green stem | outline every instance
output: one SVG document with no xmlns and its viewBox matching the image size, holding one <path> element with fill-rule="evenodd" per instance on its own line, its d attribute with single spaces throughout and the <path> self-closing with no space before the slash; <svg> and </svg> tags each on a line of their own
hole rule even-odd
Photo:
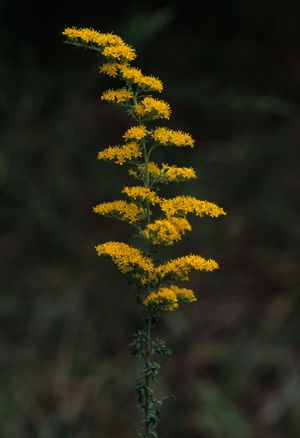
<svg viewBox="0 0 300 438">
<path fill-rule="evenodd" d="M 151 340 L 151 332 L 152 316 L 150 311 L 146 309 L 145 318 L 145 326 L 146 340 L 143 353 L 144 361 L 144 383 L 145 392 L 144 415 L 143 422 L 144 426 L 143 428 L 144 432 L 143 438 L 152 438 L 150 436 L 152 429 L 150 421 L 151 401 L 151 397 L 152 391 L 150 386 L 151 384 L 151 378 L 148 371 L 151 364 L 152 349 Z M 143 138 L 141 145 L 143 149 L 144 167 L 144 173 L 145 177 L 144 182 L 144 187 L 150 188 L 149 163 L 149 157 L 153 147 L 148 152 L 146 142 Z M 146 221 L 149 225 L 151 221 L 151 212 L 149 199 L 146 200 Z M 147 255 L 151 257 L 152 253 L 151 243 L 148 240 L 146 249 Z M 135 105 L 138 102 L 137 93 L 133 93 L 133 99 Z M 146 289 L 147 296 L 150 291 L 150 283 L 148 278 Z M 139 125 L 144 124 L 140 118 L 137 121 Z M 131 91 L 133 91 L 131 85 L 130 87 Z"/>
<path fill-rule="evenodd" d="M 148 312 L 146 315 L 146 342 L 144 358 L 145 362 L 145 370 L 149 369 L 151 354 L 151 316 Z M 149 421 L 150 401 L 150 379 L 148 375 L 146 375 L 145 380 L 146 393 L 145 408 L 145 438 L 150 438 L 150 425 Z M 145 141 L 143 141 L 144 158 L 145 174 L 145 179 L 144 184 L 146 188 L 149 188 L 149 170 L 148 166 L 149 160 Z M 146 201 L 147 223 L 148 225 L 150 222 L 150 203 L 149 200 Z M 147 252 L 150 256 L 150 245 L 148 244 Z M 149 293 L 149 281 L 147 284 L 147 296 Z"/>
<path fill-rule="evenodd" d="M 150 399 L 150 378 L 146 375 L 145 381 L 146 391 L 145 412 L 145 438 L 150 438 L 150 425 L 149 421 Z M 147 339 L 146 343 L 145 360 L 145 368 L 146 370 L 149 366 L 151 355 L 151 317 L 148 313 L 147 317 L 146 326 L 146 331 Z"/>
</svg>

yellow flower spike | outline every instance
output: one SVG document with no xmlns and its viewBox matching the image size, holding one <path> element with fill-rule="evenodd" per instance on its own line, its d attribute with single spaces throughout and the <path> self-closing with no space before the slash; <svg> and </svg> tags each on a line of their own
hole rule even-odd
<svg viewBox="0 0 300 438">
<path fill-rule="evenodd" d="M 141 234 L 145 237 L 151 240 L 152 244 L 155 245 L 163 244 L 166 245 L 172 245 L 175 241 L 179 241 L 185 233 L 187 231 L 191 231 L 192 228 L 189 222 L 184 218 L 180 218 L 172 217 L 168 219 L 157 220 L 150 224 L 148 224 Z"/>
<path fill-rule="evenodd" d="M 145 218 L 145 211 L 134 203 L 132 203 L 122 200 L 117 200 L 119 201 L 106 202 L 96 205 L 98 206 L 93 207 L 93 211 L 98 214 L 103 216 L 107 216 L 116 217 L 130 224 L 132 224 L 140 220 Z"/>
<path fill-rule="evenodd" d="M 160 202 L 160 200 L 156 193 L 148 188 L 143 186 L 135 186 L 131 187 L 124 187 L 122 191 L 124 193 L 130 198 L 135 200 L 138 201 L 145 201 L 150 200 L 148 201 L 152 204 L 156 204 Z"/>
<path fill-rule="evenodd" d="M 161 119 L 169 119 L 171 112 L 170 105 L 166 102 L 162 100 L 157 99 L 150 97 L 146 97 L 134 106 L 134 111 L 137 116 L 143 118 L 150 120 Z"/>
<path fill-rule="evenodd" d="M 124 88 L 116 89 L 111 89 L 107 90 L 102 94 L 101 99 L 102 100 L 112 103 L 120 104 L 124 103 L 128 103 L 133 97 L 133 93 L 129 90 L 127 88 L 123 87 Z"/>
<path fill-rule="evenodd" d="M 129 162 L 142 156 L 142 153 L 140 149 L 138 144 L 134 142 L 125 144 L 124 146 L 111 146 L 98 153 L 98 159 L 109 160 L 113 161 L 117 164 L 122 165 L 126 162 Z"/>
<path fill-rule="evenodd" d="M 147 134 L 147 130 L 146 126 L 142 125 L 137 125 L 139 126 L 134 126 L 128 129 L 123 136 L 123 137 L 126 141 L 129 140 L 134 140 L 139 141 L 145 138 Z"/>
<path fill-rule="evenodd" d="M 130 246 L 125 243 L 121 242 L 116 242 L 112 241 L 97 245 L 95 248 L 99 256 L 103 255 L 105 256 L 109 256 L 113 262 L 122 273 L 131 273 L 135 274 L 136 269 L 146 272 L 151 272 L 154 268 L 152 260 L 148 257 L 144 256 L 140 250 L 136 248 Z"/>
<path fill-rule="evenodd" d="M 143 397 L 139 397 L 139 409 L 142 413 L 140 436 L 157 436 L 156 430 L 159 411 L 151 409 L 151 400 L 156 399 L 153 386 L 156 380 L 159 364 L 154 361 L 154 354 L 167 355 L 169 352 L 163 340 L 153 339 L 151 334 L 154 318 L 163 312 L 176 310 L 181 302 L 193 303 L 197 300 L 193 291 L 170 283 L 189 280 L 189 275 L 194 271 L 209 272 L 218 269 L 217 261 L 192 254 L 161 262 L 159 253 L 155 245 L 170 245 L 182 238 L 192 228 L 186 216 L 191 213 L 200 217 L 207 216 L 216 217 L 226 214 L 223 209 L 213 203 L 197 199 L 191 196 L 177 196 L 170 199 L 161 199 L 152 188 L 161 183 L 179 182 L 197 178 L 195 170 L 190 167 L 180 167 L 164 163 L 158 164 L 149 160 L 157 146 L 175 146 L 181 148 L 188 147 L 193 148 L 195 143 L 191 135 L 185 132 L 164 127 L 151 127 L 150 122 L 161 119 L 169 119 L 171 112 L 170 106 L 166 101 L 153 98 L 151 93 L 163 91 L 163 85 L 159 78 L 144 75 L 140 69 L 129 65 L 136 57 L 136 51 L 116 35 L 101 33 L 91 29 L 79 28 L 66 28 L 63 33 L 68 43 L 98 51 L 104 56 L 104 62 L 100 68 L 100 72 L 123 83 L 123 88 L 107 90 L 102 94 L 101 99 L 108 102 L 118 104 L 124 108 L 127 116 L 132 117 L 136 126 L 129 127 L 123 135 L 126 144 L 118 146 L 111 146 L 99 152 L 98 158 L 112 161 L 120 165 L 130 163 L 129 174 L 136 178 L 141 186 L 124 187 L 122 191 L 129 199 L 100 203 L 93 208 L 95 213 L 104 216 L 109 216 L 129 223 L 135 230 L 134 237 L 142 238 L 145 252 L 122 242 L 107 242 L 96 246 L 97 255 L 109 258 L 136 288 L 136 302 L 144 307 L 144 325 L 135 335 L 130 347 L 131 354 L 143 361 L 143 368 L 137 382 L 138 394 L 143 386 Z M 162 217 L 158 216 L 159 209 L 151 206 L 157 204 L 161 207 Z M 153 413 L 153 421 L 148 421 Z"/>
<path fill-rule="evenodd" d="M 211 202 L 200 200 L 191 196 L 179 196 L 169 199 L 162 199 L 160 205 L 163 212 L 168 216 L 180 216 L 185 215 L 189 213 L 193 213 L 197 216 L 201 217 L 208 216 L 213 217 L 217 217 L 221 215 L 226 215 L 225 211 L 222 208 Z"/>
<path fill-rule="evenodd" d="M 169 145 L 174 145 L 178 147 L 194 147 L 194 141 L 192 137 L 188 133 L 181 131 L 177 131 L 173 130 L 163 127 L 159 127 L 154 130 L 151 135 L 155 142 L 159 143 L 159 144 L 168 146 Z"/>
</svg>

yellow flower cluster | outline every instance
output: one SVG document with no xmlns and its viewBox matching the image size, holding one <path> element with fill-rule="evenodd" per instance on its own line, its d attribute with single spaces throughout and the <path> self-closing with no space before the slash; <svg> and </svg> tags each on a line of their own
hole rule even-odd
<svg viewBox="0 0 300 438">
<path fill-rule="evenodd" d="M 194 302 L 198 300 L 191 289 L 181 288 L 175 285 L 171 285 L 168 287 L 163 287 L 149 294 L 144 301 L 144 305 L 151 308 L 155 310 L 168 311 L 173 311 L 179 307 L 179 301 L 190 302 Z"/>
<path fill-rule="evenodd" d="M 93 211 L 98 214 L 104 216 L 109 216 L 116 217 L 128 223 L 132 224 L 144 218 L 145 214 L 144 210 L 139 207 L 134 203 L 132 203 L 122 200 L 116 200 L 118 201 L 106 202 L 102 203 L 97 205 L 98 206 L 93 207 Z"/>
<path fill-rule="evenodd" d="M 126 103 L 131 99 L 133 98 L 133 93 L 129 90 L 127 88 L 123 87 L 123 88 L 113 90 L 113 89 L 106 90 L 102 95 L 100 99 L 111 103 L 118 103 L 116 104 Z"/>
<path fill-rule="evenodd" d="M 153 263 L 151 259 L 143 255 L 141 251 L 122 242 L 115 242 L 108 242 L 95 246 L 96 250 L 99 256 L 103 255 L 110 257 L 117 267 L 122 273 L 131 273 L 136 271 L 137 269 L 146 272 L 151 272 L 154 268 Z"/>
<path fill-rule="evenodd" d="M 154 140 L 158 143 L 164 145 L 174 145 L 180 147 L 188 147 L 186 146 L 194 147 L 194 142 L 193 138 L 189 134 L 185 132 L 172 130 L 164 127 L 159 127 L 154 130 L 151 135 Z"/>
<path fill-rule="evenodd" d="M 128 65 L 119 65 L 119 69 L 123 77 L 123 78 L 132 83 L 137 85 L 150 91 L 156 91 L 161 92 L 163 89 L 163 85 L 161 81 L 159 79 L 152 76 L 146 76 L 142 74 L 141 70 L 133 67 L 129 67 Z"/>
<path fill-rule="evenodd" d="M 161 170 L 158 165 L 154 162 L 149 162 L 148 165 L 148 170 L 149 174 L 153 177 L 159 177 L 161 174 Z"/>
<path fill-rule="evenodd" d="M 105 57 L 110 58 L 113 60 L 121 61 L 125 60 L 127 61 L 131 61 L 135 59 L 136 58 L 136 54 L 134 49 L 126 44 L 121 44 L 119 45 L 115 45 L 107 46 L 103 49 L 102 53 Z"/>
<path fill-rule="evenodd" d="M 136 170 L 134 169 L 129 169 L 128 174 L 139 180 L 144 180 L 145 174 L 145 164 L 142 163 L 137 166 Z M 158 183 L 159 178 L 161 174 L 161 169 L 153 162 L 149 162 L 148 165 L 148 169 L 149 175 L 151 179 L 155 179 Z"/>
<path fill-rule="evenodd" d="M 169 119 L 171 111 L 170 106 L 167 102 L 157 99 L 150 97 L 146 97 L 139 102 L 140 103 L 135 104 L 134 109 L 135 114 L 139 117 L 144 118 L 151 120 L 160 119 Z"/>
<path fill-rule="evenodd" d="M 180 240 L 186 231 L 191 231 L 191 226 L 187 219 L 183 218 L 174 217 L 170 217 L 169 219 L 156 220 L 156 221 L 146 226 L 146 228 L 142 231 L 142 235 L 151 240 L 152 244 L 157 245 L 161 244 L 170 245 L 176 241 Z"/>
<path fill-rule="evenodd" d="M 168 216 L 180 216 L 185 215 L 189 213 L 193 213 L 197 216 L 202 217 L 206 215 L 213 217 L 217 217 L 221 215 L 226 215 L 223 209 L 211 202 L 205 201 L 200 200 L 191 196 L 179 196 L 169 199 L 162 199 L 160 204 L 163 212 Z"/>
<path fill-rule="evenodd" d="M 171 260 L 159 266 L 156 270 L 159 277 L 163 279 L 169 277 L 178 279 L 183 280 L 188 280 L 190 271 L 194 270 L 199 271 L 213 271 L 219 267 L 216 261 L 209 259 L 207 260 L 200 256 L 191 254 L 186 256 L 180 257 L 176 259 Z"/>
<path fill-rule="evenodd" d="M 146 126 L 142 125 L 138 125 L 140 126 L 134 126 L 128 129 L 123 136 L 123 137 L 126 141 L 129 140 L 134 140 L 139 141 L 143 139 L 147 134 L 147 130 Z"/>
<path fill-rule="evenodd" d="M 174 165 L 171 166 L 167 164 L 163 164 L 162 167 L 162 171 L 164 176 L 168 178 L 166 179 L 171 182 L 178 181 L 183 181 L 195 178 L 198 178 L 194 169 L 190 167 L 178 167 Z"/>
<path fill-rule="evenodd" d="M 155 192 L 146 187 L 140 186 L 135 186 L 131 187 L 124 187 L 122 191 L 124 193 L 130 198 L 131 198 L 137 201 L 144 201 L 149 200 L 150 204 L 155 204 L 160 202 L 159 198 Z"/>
<path fill-rule="evenodd" d="M 189 167 L 180 167 L 173 165 L 172 166 L 163 163 L 161 169 L 157 164 L 153 162 L 148 162 L 148 171 L 151 178 L 157 182 L 167 183 L 170 182 L 180 182 L 195 178 L 197 178 L 196 172 L 193 168 Z M 145 172 L 145 164 L 138 165 L 137 171 L 132 169 L 129 170 L 129 175 L 130 175 L 138 179 L 143 179 Z"/>
<path fill-rule="evenodd" d="M 125 43 L 122 38 L 118 36 L 111 33 L 101 33 L 96 31 L 92 29 L 86 28 L 78 29 L 73 27 L 71 28 L 67 28 L 61 33 L 64 35 L 70 40 L 80 41 L 86 44 L 91 44 L 96 46 L 100 48 L 103 55 L 113 60 L 122 61 L 131 61 L 136 58 L 136 54 L 134 49 L 130 46 Z"/>
<path fill-rule="evenodd" d="M 144 306 L 152 308 L 157 310 L 166 311 L 173 311 L 179 307 L 177 296 L 175 292 L 173 291 L 171 287 L 163 287 L 158 290 L 150 293 L 144 301 Z"/>
<path fill-rule="evenodd" d="M 197 299 L 194 293 L 191 289 L 184 288 L 180 288 L 176 286 L 173 286 L 173 289 L 176 291 L 177 297 L 180 301 L 187 302 L 189 303 L 197 301 Z"/>
<path fill-rule="evenodd" d="M 108 62 L 110 63 L 105 63 L 99 68 L 101 73 L 107 74 L 109 76 L 114 78 L 117 77 L 118 73 L 118 68 L 119 64 L 112 62 Z"/>
<path fill-rule="evenodd" d="M 136 159 L 143 155 L 139 148 L 138 144 L 134 142 L 128 143 L 123 146 L 111 146 L 99 152 L 97 158 L 105 160 L 111 160 L 116 162 L 116 164 L 122 165 L 126 162 Z"/>
</svg>

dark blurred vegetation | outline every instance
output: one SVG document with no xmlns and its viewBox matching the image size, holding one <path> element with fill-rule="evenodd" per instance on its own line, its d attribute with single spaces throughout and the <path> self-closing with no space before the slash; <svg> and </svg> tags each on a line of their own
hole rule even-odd
<svg viewBox="0 0 300 438">
<path fill-rule="evenodd" d="M 226 219 L 194 221 L 194 232 L 183 243 L 168 250 L 168 256 L 194 251 L 219 260 L 222 269 L 215 274 L 195 275 L 192 282 L 199 295 L 199 303 L 166 316 L 155 332 L 166 338 L 176 355 L 164 362 L 159 392 L 176 394 L 178 403 L 169 402 L 162 415 L 160 436 L 174 438 L 295 438 L 300 436 L 299 315 L 299 153 L 299 104 L 300 90 L 299 25 L 300 7 L 298 2 L 240 1 L 200 2 L 200 13 L 186 2 L 84 2 L 11 2 L 2 0 L 0 7 L 2 23 L 0 28 L 1 126 L 0 170 L 1 226 L 0 255 L 1 259 L 0 436 L 4 438 L 133 438 L 136 418 L 134 383 L 136 368 L 126 348 L 133 332 L 140 325 L 140 314 L 134 303 L 134 293 L 112 267 L 96 256 L 93 245 L 109 239 L 128 240 L 128 228 L 123 224 L 94 216 L 90 210 L 97 202 L 118 198 L 120 187 L 129 181 L 125 169 L 96 161 L 96 153 L 104 146 L 117 143 L 129 122 L 121 112 L 100 102 L 98 98 L 103 89 L 112 83 L 98 75 L 98 61 L 92 52 L 74 49 L 61 43 L 60 32 L 66 26 L 91 26 L 99 30 L 119 33 L 139 51 L 138 63 L 146 72 L 161 77 L 167 87 L 164 96 L 172 104 L 173 116 L 169 126 L 190 131 L 197 140 L 197 148 L 192 151 L 168 149 L 160 157 L 166 162 L 194 166 L 199 174 L 198 182 L 166 187 L 164 194 L 188 193 L 220 203 L 228 212 Z"/>
</svg>

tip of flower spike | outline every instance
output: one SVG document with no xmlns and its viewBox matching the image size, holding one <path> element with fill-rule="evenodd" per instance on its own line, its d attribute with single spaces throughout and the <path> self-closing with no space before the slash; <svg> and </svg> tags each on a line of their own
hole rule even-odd
<svg viewBox="0 0 300 438">
<path fill-rule="evenodd" d="M 102 33 L 95 30 L 91 28 L 86 28 L 66 27 L 62 33 L 62 35 L 66 36 L 69 40 L 73 40 L 82 42 L 84 44 L 90 45 L 97 46 L 101 49 L 107 46 L 121 45 L 125 45 L 123 39 L 117 35 L 110 33 Z"/>
</svg>

